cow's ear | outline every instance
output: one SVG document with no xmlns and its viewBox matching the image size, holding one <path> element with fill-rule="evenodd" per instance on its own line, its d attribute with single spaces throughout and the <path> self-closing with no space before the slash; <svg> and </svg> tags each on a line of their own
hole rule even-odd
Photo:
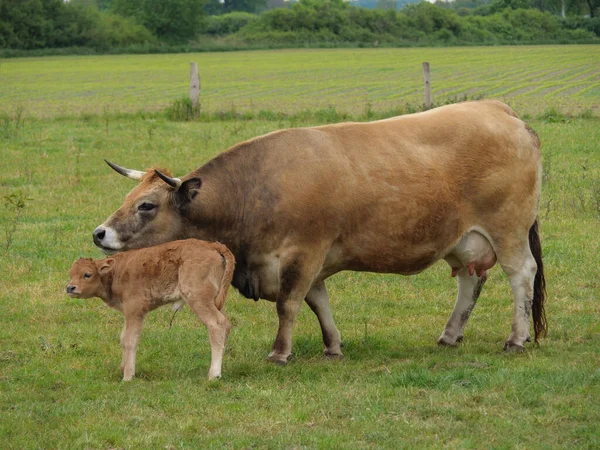
<svg viewBox="0 0 600 450">
<path fill-rule="evenodd" d="M 192 178 L 182 183 L 178 190 L 178 195 L 182 202 L 190 201 L 197 195 L 200 188 L 202 184 L 202 180 L 199 178 Z"/>
<path fill-rule="evenodd" d="M 111 272 L 115 263 L 115 259 L 113 258 L 108 258 L 104 260 L 99 264 L 98 271 L 101 276 L 107 274 Z"/>
</svg>

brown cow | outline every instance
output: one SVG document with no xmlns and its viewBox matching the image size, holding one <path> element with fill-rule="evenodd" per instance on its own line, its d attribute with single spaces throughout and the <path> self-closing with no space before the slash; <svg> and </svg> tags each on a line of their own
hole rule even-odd
<svg viewBox="0 0 600 450">
<path fill-rule="evenodd" d="M 530 318 L 532 314 L 536 341 L 546 330 L 544 309 L 545 287 L 537 222 L 541 185 L 541 158 L 539 137 L 506 105 L 492 100 L 449 105 L 421 113 L 367 123 L 347 123 L 277 131 L 240 143 L 180 179 L 158 170 L 134 171 L 109 163 L 117 172 L 141 182 L 128 194 L 123 205 L 92 233 L 96 245 L 108 253 L 189 237 L 222 241 L 234 252 L 237 263 L 233 284 L 247 298 L 276 300 L 280 328 L 268 359 L 284 364 L 291 353 L 292 327 L 304 299 L 319 318 L 327 355 L 341 355 L 341 338 L 333 320 L 324 281 L 333 274 L 345 270 L 406 274 L 417 274 L 441 259 L 447 260 L 458 279 L 458 294 L 453 312 L 438 342 L 443 345 L 454 345 L 462 339 L 464 327 L 484 284 L 486 271 L 497 261 L 508 276 L 514 295 L 514 314 L 511 332 L 504 346 L 508 350 L 521 350 L 529 337 Z"/>
<path fill-rule="evenodd" d="M 69 272 L 70 280 L 65 290 L 70 297 L 81 298 L 99 297 L 110 307 L 122 312 L 125 317 L 125 325 L 121 334 L 121 344 L 123 351 L 121 369 L 124 373 L 123 381 L 130 381 L 134 375 L 137 346 L 145 315 L 150 311 L 167 304 L 174 303 L 173 309 L 178 311 L 186 302 L 208 329 L 211 351 L 211 363 L 208 375 L 210 380 L 221 376 L 222 357 L 230 329 L 230 324 L 226 317 L 221 313 L 233 274 L 235 262 L 232 253 L 222 244 L 189 239 L 167 243 L 149 248 L 124 252 L 102 260 L 82 258 L 75 262 Z"/>
</svg>

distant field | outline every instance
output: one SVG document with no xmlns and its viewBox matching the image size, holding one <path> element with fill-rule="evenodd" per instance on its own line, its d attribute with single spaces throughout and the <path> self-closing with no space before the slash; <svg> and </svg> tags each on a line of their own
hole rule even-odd
<svg viewBox="0 0 600 450">
<path fill-rule="evenodd" d="M 339 111 L 357 114 L 368 108 L 385 111 L 407 104 L 418 105 L 422 103 L 422 61 L 429 61 L 432 68 L 433 99 L 437 104 L 453 98 L 493 97 L 509 102 L 520 113 L 536 114 L 554 106 L 565 112 L 580 112 L 589 108 L 598 116 L 600 100 L 600 46 L 570 46 L 562 46 L 390 49 L 295 50 L 157 55 L 137 55 L 29 58 L 0 60 L 0 114 L 12 114 L 16 107 L 29 116 L 44 117 L 160 110 L 189 92 L 189 62 L 198 62 L 201 76 L 203 109 L 211 111 L 243 111 L 264 109 L 288 113 L 306 109 L 334 107 Z"/>
</svg>

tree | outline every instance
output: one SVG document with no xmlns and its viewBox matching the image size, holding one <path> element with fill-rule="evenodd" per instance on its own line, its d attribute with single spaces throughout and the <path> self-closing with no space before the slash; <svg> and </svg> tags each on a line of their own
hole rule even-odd
<svg viewBox="0 0 600 450">
<path fill-rule="evenodd" d="M 224 0 L 224 5 L 224 12 L 241 11 L 254 13 L 266 9 L 267 0 Z"/>
<path fill-rule="evenodd" d="M 600 7 L 600 0 L 586 0 L 586 3 L 589 9 L 589 14 L 590 18 L 592 18 L 596 17 L 596 12 Z"/>
<path fill-rule="evenodd" d="M 378 0 L 377 3 L 377 8 L 379 9 L 396 10 L 396 0 Z"/>
<path fill-rule="evenodd" d="M 159 38 L 168 41 L 184 41 L 195 37 L 199 31 L 202 19 L 205 14 L 204 7 L 206 0 L 113 0 L 113 11 L 121 16 L 133 18 L 148 29 Z"/>
</svg>

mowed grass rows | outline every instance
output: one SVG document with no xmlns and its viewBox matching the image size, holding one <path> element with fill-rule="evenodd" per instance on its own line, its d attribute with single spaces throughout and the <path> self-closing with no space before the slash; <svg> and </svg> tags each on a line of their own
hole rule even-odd
<svg viewBox="0 0 600 450">
<path fill-rule="evenodd" d="M 33 117 L 47 117 L 161 110 L 189 92 L 189 62 L 198 61 L 202 88 L 202 108 L 206 111 L 256 111 L 261 109 L 287 113 L 332 107 L 341 112 L 356 114 L 371 108 L 386 111 L 406 105 L 420 106 L 423 101 L 423 77 L 421 63 L 428 60 L 432 68 L 431 82 L 434 102 L 440 104 L 455 98 L 497 98 L 508 102 L 523 114 L 535 115 L 552 106 L 570 114 L 590 109 L 596 114 L 600 95 L 600 46 L 523 46 L 519 47 L 472 47 L 455 48 L 297 50 L 161 55 L 128 55 L 7 59 L 0 61 L 0 114 L 10 114 L 16 106 Z"/>
<path fill-rule="evenodd" d="M 237 142 L 281 128 L 317 124 L 300 119 L 174 123 L 158 115 L 117 117 L 110 115 L 34 119 L 28 111 L 17 124 L 13 115 L 0 130 L 0 244 L 0 448 L 467 448 L 595 448 L 600 446 L 600 263 L 600 119 L 553 119 L 529 122 L 541 137 L 544 167 L 540 220 L 548 293 L 549 336 L 537 347 L 529 345 L 523 354 L 504 354 L 501 349 L 512 324 L 512 293 L 500 267 L 493 268 L 465 333 L 465 342 L 452 350 L 434 345 L 453 307 L 456 285 L 445 262 L 413 277 L 347 272 L 332 277 L 328 283 L 334 317 L 344 339 L 344 361 L 323 359 L 319 325 L 309 308 L 303 307 L 294 329 L 293 360 L 286 368 L 265 362 L 278 326 L 274 304 L 245 300 L 232 288 L 224 310 L 234 325 L 224 359 L 222 380 L 213 384 L 205 380 L 210 358 L 207 331 L 186 307 L 168 328 L 173 313 L 166 307 L 148 315 L 138 353 L 136 379 L 122 384 L 119 369 L 122 316 L 96 300 L 67 299 L 64 289 L 70 264 L 81 256 L 102 258 L 91 239 L 92 230 L 119 206 L 134 183 L 114 173 L 102 161 L 103 157 L 130 168 L 167 167 L 180 177 Z M 314 51 L 197 55 L 222 59 L 221 67 L 245 57 L 248 64 L 238 77 L 266 70 L 251 58 L 262 54 L 274 66 L 278 55 L 310 54 Z M 49 85 L 31 90 L 46 93 L 49 103 L 39 113 L 79 116 L 84 109 L 61 108 Z M 114 87 L 111 109 L 130 101 L 118 87 L 133 82 L 126 74 Z M 64 81 L 64 98 L 77 102 L 80 83 Z M 526 68 L 508 62 L 506 72 L 518 78 Z M 61 58 L 64 70 L 87 58 Z M 188 55 L 172 55 L 187 74 Z M 554 70 L 566 74 L 575 54 Z M 127 70 L 128 56 L 118 68 L 105 67 L 106 73 Z M 322 99 L 315 93 L 305 98 L 315 109 Z M 8 197 L 24 201 L 21 214 Z M 533 46 L 519 51 L 544 52 L 550 48 Z M 147 59 L 140 69 L 155 63 L 154 57 L 130 57 Z M 345 90 L 330 97 L 345 103 Z M 488 78 L 501 87 L 499 71 Z M 80 76 L 90 80 L 97 76 L 82 69 Z M 16 108 L 20 103 L 12 100 L 0 108 Z M 420 76 L 420 56 L 415 56 L 416 74 Z M 216 111 L 227 107 L 226 103 L 216 103 Z M 562 47 L 567 51 L 577 52 L 580 47 Z M 328 77 L 343 77 L 332 69 Z M 353 51 L 358 56 L 378 53 Z M 6 76 L 3 60 L 0 75 Z M 511 50 L 488 48 L 490 52 Z"/>
</svg>

